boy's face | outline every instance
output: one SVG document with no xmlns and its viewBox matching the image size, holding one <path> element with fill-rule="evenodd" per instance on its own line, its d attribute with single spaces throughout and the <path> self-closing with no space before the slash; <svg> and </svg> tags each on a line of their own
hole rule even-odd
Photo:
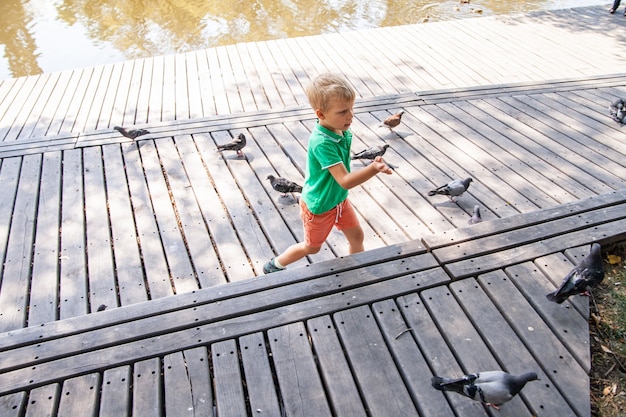
<svg viewBox="0 0 626 417">
<path fill-rule="evenodd" d="M 353 116 L 353 112 L 354 100 L 333 99 L 328 103 L 326 111 L 317 108 L 316 114 L 322 126 L 340 135 L 344 131 L 348 130 L 352 122 Z"/>
</svg>

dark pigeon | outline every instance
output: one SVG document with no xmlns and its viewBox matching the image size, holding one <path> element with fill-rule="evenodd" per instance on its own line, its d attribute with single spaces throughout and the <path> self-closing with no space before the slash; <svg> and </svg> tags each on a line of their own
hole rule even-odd
<svg viewBox="0 0 626 417">
<path fill-rule="evenodd" d="M 135 139 L 140 136 L 145 135 L 150 133 L 148 130 L 144 129 L 135 129 L 127 130 L 126 128 L 119 126 L 114 126 L 114 130 L 116 130 L 122 134 L 124 136 L 131 139 Z"/>
<path fill-rule="evenodd" d="M 455 379 L 436 376 L 432 377 L 432 386 L 438 390 L 456 392 L 473 400 L 478 401 L 487 406 L 491 406 L 497 409 L 499 405 L 503 404 L 509 401 L 520 392 L 527 382 L 539 379 L 535 372 L 528 372 L 518 376 L 512 375 L 503 371 L 488 371 L 478 373 L 466 375 L 460 378 Z"/>
<path fill-rule="evenodd" d="M 609 112 L 613 120 L 620 123 L 624 123 L 624 119 L 626 116 L 626 101 L 623 99 L 617 99 L 610 104 L 609 108 Z"/>
<path fill-rule="evenodd" d="M 605 273 L 604 269 L 603 260 L 601 254 L 601 245 L 598 243 L 593 243 L 589 254 L 573 269 L 565 276 L 559 288 L 555 291 L 546 295 L 548 300 L 561 304 L 569 297 L 573 295 L 587 293 L 589 289 L 596 286 L 602 282 Z"/>
<path fill-rule="evenodd" d="M 428 192 L 428 196 L 441 195 L 445 195 L 449 197 L 451 201 L 455 201 L 454 197 L 460 197 L 469 187 L 473 179 L 469 177 L 463 180 L 454 180 L 448 183 Z"/>
<path fill-rule="evenodd" d="M 222 151 L 226 150 L 231 151 L 236 151 L 238 156 L 243 156 L 242 150 L 246 145 L 247 141 L 245 135 L 241 132 L 237 137 L 230 142 L 222 145 L 217 146 L 218 151 Z"/>
<path fill-rule="evenodd" d="M 404 111 L 401 111 L 389 117 L 383 121 L 383 124 L 387 126 L 391 129 L 392 129 L 400 124 L 402 115 L 403 115 Z"/>
<path fill-rule="evenodd" d="M 482 219 L 480 211 L 480 207 L 476 204 L 474 207 L 473 213 L 469 220 L 468 219 L 468 224 L 472 225 L 475 224 L 482 222 Z"/>
<path fill-rule="evenodd" d="M 97 312 L 99 312 L 104 311 L 107 307 L 107 305 L 103 304 L 102 304 L 97 308 Z"/>
<path fill-rule="evenodd" d="M 382 146 L 375 146 L 364 150 L 354 154 L 351 158 L 352 160 L 359 159 L 363 159 L 374 160 L 378 156 L 383 156 L 389 146 L 390 145 L 386 144 Z"/>
<path fill-rule="evenodd" d="M 302 187 L 296 183 L 281 177 L 276 177 L 272 175 L 268 175 L 266 179 L 269 179 L 273 189 L 279 192 L 283 193 L 283 198 L 289 193 L 295 193 L 293 192 L 302 193 Z"/>
</svg>

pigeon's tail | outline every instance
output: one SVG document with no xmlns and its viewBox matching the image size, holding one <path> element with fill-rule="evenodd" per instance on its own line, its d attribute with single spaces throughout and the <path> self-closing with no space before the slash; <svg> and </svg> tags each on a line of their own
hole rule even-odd
<svg viewBox="0 0 626 417">
<path fill-rule="evenodd" d="M 438 390 L 445 391 L 444 382 L 445 384 L 445 379 L 441 377 L 437 376 L 433 376 L 431 380 L 431 383 L 434 388 Z"/>
<path fill-rule="evenodd" d="M 436 189 L 428 192 L 428 196 L 434 196 L 438 194 L 445 194 L 440 190 L 442 189 Z"/>
<path fill-rule="evenodd" d="M 547 294 L 546 297 L 548 300 L 556 303 L 559 304 L 563 303 L 568 297 L 564 297 L 561 295 L 556 292 L 558 291 L 554 291 L 554 292 Z"/>
</svg>

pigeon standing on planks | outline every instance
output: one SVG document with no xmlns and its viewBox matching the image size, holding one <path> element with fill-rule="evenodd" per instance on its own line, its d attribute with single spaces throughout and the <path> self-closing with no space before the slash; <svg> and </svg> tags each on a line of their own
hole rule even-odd
<svg viewBox="0 0 626 417">
<path fill-rule="evenodd" d="M 601 245 L 598 243 L 593 243 L 589 254 L 573 269 L 565 276 L 559 288 L 555 291 L 546 295 L 548 300 L 561 304 L 569 297 L 576 294 L 583 294 L 587 293 L 589 289 L 598 285 L 602 282 L 605 273 L 604 269 L 603 260 L 601 254 Z"/>
<path fill-rule="evenodd" d="M 491 406 L 497 409 L 499 405 L 503 404 L 509 401 L 521 391 L 527 382 L 539 379 L 535 372 L 529 372 L 519 375 L 512 375 L 503 371 L 487 371 L 466 375 L 457 379 L 434 376 L 432 379 L 432 386 L 438 390 L 456 392 L 473 400 L 478 401 L 487 406 Z"/>
<path fill-rule="evenodd" d="M 142 136 L 150 133 L 148 130 L 144 129 L 133 129 L 129 130 L 123 127 L 119 126 L 114 126 L 114 130 L 116 130 L 126 137 L 134 140 L 135 139 L 140 136 Z"/>
<path fill-rule="evenodd" d="M 399 125 L 401 121 L 402 116 L 404 112 L 405 111 L 401 111 L 389 117 L 383 121 L 383 124 L 389 127 L 390 130 Z"/>
<path fill-rule="evenodd" d="M 219 152 L 227 150 L 230 151 L 236 151 L 238 157 L 244 156 L 242 150 L 246 145 L 247 142 L 246 137 L 242 132 L 238 136 L 231 141 L 227 143 L 222 145 L 218 145 L 217 148 Z"/>
<path fill-rule="evenodd" d="M 476 224 L 482 222 L 482 218 L 480 210 L 480 207 L 477 205 L 475 205 L 473 210 L 473 214 L 472 215 L 468 221 L 468 224 L 471 225 Z"/>
<path fill-rule="evenodd" d="M 386 144 L 382 146 L 376 146 L 366 149 L 354 154 L 351 158 L 353 160 L 359 159 L 363 159 L 374 160 L 378 156 L 383 156 L 390 145 Z"/>
<path fill-rule="evenodd" d="M 609 107 L 609 113 L 613 120 L 620 123 L 624 123 L 624 119 L 626 116 L 626 101 L 620 98 L 612 102 Z"/>
<path fill-rule="evenodd" d="M 272 175 L 268 175 L 267 178 L 270 182 L 273 189 L 279 192 L 283 193 L 282 197 L 286 197 L 288 193 L 295 193 L 293 192 L 302 193 L 302 186 L 294 182 L 284 178 L 280 177 L 276 177 Z"/>
<path fill-rule="evenodd" d="M 428 196 L 441 195 L 445 195 L 449 197 L 451 201 L 456 202 L 455 197 L 461 196 L 469 187 L 473 179 L 469 177 L 463 180 L 454 180 L 448 183 L 428 192 Z"/>
</svg>

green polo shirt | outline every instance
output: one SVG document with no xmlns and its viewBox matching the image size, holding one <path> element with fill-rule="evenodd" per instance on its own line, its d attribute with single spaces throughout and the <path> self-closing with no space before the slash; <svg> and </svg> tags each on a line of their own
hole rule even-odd
<svg viewBox="0 0 626 417">
<path fill-rule="evenodd" d="M 321 214 L 332 209 L 347 198 L 348 190 L 340 186 L 329 172 L 328 168 L 340 163 L 344 164 L 348 172 L 350 172 L 350 151 L 352 139 L 352 134 L 350 130 L 344 131 L 342 137 L 318 124 L 311 133 L 308 143 L 306 173 L 303 188 L 302 197 L 309 210 L 314 214 Z"/>
</svg>

